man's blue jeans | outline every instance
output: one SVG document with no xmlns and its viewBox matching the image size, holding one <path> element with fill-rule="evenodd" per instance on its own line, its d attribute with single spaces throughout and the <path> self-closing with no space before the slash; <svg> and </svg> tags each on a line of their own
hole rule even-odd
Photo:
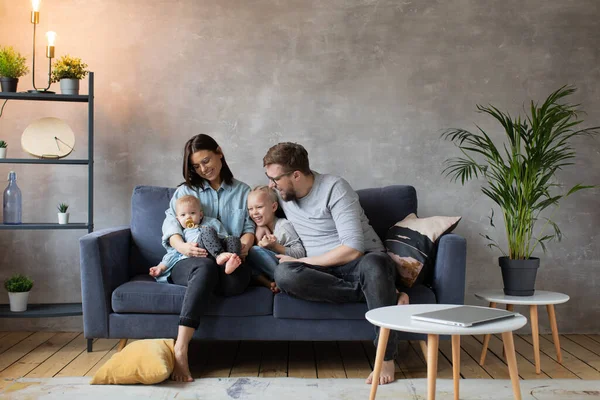
<svg viewBox="0 0 600 400">
<path fill-rule="evenodd" d="M 276 258 L 276 253 L 270 250 L 257 246 L 253 246 L 249 251 L 246 261 L 252 268 L 252 276 L 263 274 L 267 276 L 270 280 L 274 280 L 275 271 L 280 261 Z"/>
<path fill-rule="evenodd" d="M 277 286 L 286 293 L 305 300 L 335 303 L 366 302 L 369 310 L 397 304 L 395 280 L 396 269 L 394 263 L 386 253 L 380 252 L 370 252 L 344 265 L 333 267 L 323 267 L 311 265 L 300 262 L 285 262 L 278 265 L 274 275 Z M 392 330 L 389 337 L 384 359 L 387 361 L 395 358 L 397 351 L 397 333 Z M 375 346 L 377 345 L 379 330 L 376 326 Z"/>
</svg>

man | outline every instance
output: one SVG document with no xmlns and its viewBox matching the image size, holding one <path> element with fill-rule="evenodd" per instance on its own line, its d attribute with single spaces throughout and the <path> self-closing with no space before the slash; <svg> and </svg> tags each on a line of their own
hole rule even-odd
<svg viewBox="0 0 600 400">
<path fill-rule="evenodd" d="M 306 249 L 307 257 L 296 259 L 283 255 L 278 256 L 280 264 L 275 271 L 275 282 L 280 289 L 292 295 L 307 300 L 337 303 L 356 302 L 366 302 L 369 309 L 393 305 L 398 302 L 395 286 L 395 268 L 393 262 L 384 251 L 384 246 L 369 223 L 356 193 L 343 178 L 315 172 L 310 170 L 307 150 L 301 145 L 293 143 L 279 143 L 269 149 L 263 160 L 270 186 L 276 190 L 287 219 L 292 222 Z M 392 331 L 389 337 L 379 383 L 385 384 L 394 381 L 394 361 L 397 349 L 397 335 Z M 402 294 L 399 303 L 408 304 L 408 295 Z M 371 384 L 372 372 L 365 382 Z"/>
</svg>

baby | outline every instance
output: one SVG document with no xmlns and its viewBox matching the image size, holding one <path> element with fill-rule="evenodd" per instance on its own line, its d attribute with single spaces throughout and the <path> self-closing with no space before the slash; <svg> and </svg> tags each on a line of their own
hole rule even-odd
<svg viewBox="0 0 600 400">
<path fill-rule="evenodd" d="M 242 262 L 239 256 L 241 252 L 241 243 L 238 237 L 228 235 L 222 223 L 217 219 L 204 216 L 202 207 L 198 198 L 191 195 L 186 195 L 177 199 L 176 204 L 176 217 L 183 229 L 183 238 L 185 242 L 197 242 L 200 248 L 206 249 L 210 256 L 214 257 L 218 265 L 225 265 L 225 273 L 230 274 L 236 270 Z M 150 268 L 149 274 L 158 280 L 163 281 L 165 279 L 158 279 L 168 274 L 176 262 L 187 257 L 175 251 L 169 251 L 163 258 L 160 264 Z"/>
<path fill-rule="evenodd" d="M 275 191 L 267 186 L 257 186 L 248 195 L 247 205 L 249 214 L 257 226 L 256 235 L 257 246 L 253 246 L 248 255 L 247 260 L 252 267 L 254 276 L 259 283 L 265 286 L 275 293 L 280 292 L 274 281 L 274 272 L 279 262 L 275 254 L 284 254 L 296 258 L 305 257 L 306 253 L 302 243 L 291 222 L 283 218 L 276 218 L 275 213 L 278 207 L 278 199 Z"/>
</svg>

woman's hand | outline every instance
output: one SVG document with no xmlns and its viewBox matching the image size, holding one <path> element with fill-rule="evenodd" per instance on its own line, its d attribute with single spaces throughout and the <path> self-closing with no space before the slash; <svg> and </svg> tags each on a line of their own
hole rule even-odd
<svg viewBox="0 0 600 400">
<path fill-rule="evenodd" d="M 189 257 L 207 257 L 207 250 L 202 248 L 198 247 L 198 243 L 193 242 L 185 243 L 186 242 L 179 244 L 176 248 L 177 251 L 182 254 Z"/>
</svg>

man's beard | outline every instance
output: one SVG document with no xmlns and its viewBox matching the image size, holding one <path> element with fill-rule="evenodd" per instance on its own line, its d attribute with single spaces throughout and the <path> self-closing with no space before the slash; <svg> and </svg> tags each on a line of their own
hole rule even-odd
<svg viewBox="0 0 600 400">
<path fill-rule="evenodd" d="M 282 200 L 287 202 L 289 201 L 293 201 L 297 200 L 297 196 L 295 191 L 294 189 L 290 189 L 286 191 L 280 191 L 279 193 Z"/>
</svg>

